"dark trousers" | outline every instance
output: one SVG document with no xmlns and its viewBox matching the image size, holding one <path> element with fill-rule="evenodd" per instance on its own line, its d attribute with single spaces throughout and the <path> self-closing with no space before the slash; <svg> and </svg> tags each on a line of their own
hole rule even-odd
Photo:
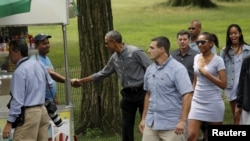
<svg viewBox="0 0 250 141">
<path fill-rule="evenodd" d="M 134 141 L 134 128 L 135 120 L 137 109 L 139 109 L 140 115 L 141 117 L 143 110 L 143 106 L 145 94 L 146 93 L 143 89 L 143 86 L 139 86 L 141 87 L 129 88 L 125 88 L 121 90 L 122 99 L 120 103 L 120 105 L 122 112 L 122 141 Z"/>
</svg>

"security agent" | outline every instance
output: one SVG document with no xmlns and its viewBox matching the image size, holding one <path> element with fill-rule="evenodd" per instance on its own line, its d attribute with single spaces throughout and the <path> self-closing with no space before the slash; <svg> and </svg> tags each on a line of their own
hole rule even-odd
<svg viewBox="0 0 250 141">
<path fill-rule="evenodd" d="M 12 76 L 11 83 L 11 88 L 12 98 L 10 102 L 10 106 L 9 113 L 6 124 L 2 132 L 3 138 L 5 139 L 10 137 L 10 133 L 12 128 L 12 125 L 16 120 L 21 113 L 21 109 L 23 108 L 24 122 L 21 126 L 17 126 L 14 131 L 13 140 L 17 141 L 20 140 L 30 140 L 43 141 L 48 140 L 48 136 L 49 118 L 47 111 L 44 105 L 45 101 L 45 92 L 46 86 L 52 85 L 52 80 L 50 76 L 44 67 L 37 61 L 28 59 L 28 48 L 26 44 L 22 41 L 17 41 L 10 42 L 9 55 L 10 58 L 13 63 L 16 64 L 16 68 Z"/>
</svg>

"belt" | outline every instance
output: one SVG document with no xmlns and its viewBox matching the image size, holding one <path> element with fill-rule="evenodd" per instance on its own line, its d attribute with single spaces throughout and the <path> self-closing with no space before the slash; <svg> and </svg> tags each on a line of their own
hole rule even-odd
<svg viewBox="0 0 250 141">
<path fill-rule="evenodd" d="M 24 106 L 25 109 L 29 108 L 40 107 L 44 105 L 45 104 L 39 104 L 35 105 L 29 106 Z"/>
<path fill-rule="evenodd" d="M 143 89 L 143 85 L 136 87 L 128 87 L 124 89 L 126 89 L 132 91 L 138 91 Z"/>
</svg>

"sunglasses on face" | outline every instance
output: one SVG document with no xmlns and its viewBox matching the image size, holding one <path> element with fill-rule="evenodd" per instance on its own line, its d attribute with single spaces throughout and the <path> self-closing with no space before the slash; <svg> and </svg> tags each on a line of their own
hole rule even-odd
<svg viewBox="0 0 250 141">
<path fill-rule="evenodd" d="M 207 40 L 199 40 L 201 41 L 196 41 L 196 44 L 199 45 L 199 44 L 203 45 L 207 42 L 209 41 Z"/>
<path fill-rule="evenodd" d="M 188 30 L 195 30 L 195 28 L 193 27 L 189 27 Z"/>
</svg>

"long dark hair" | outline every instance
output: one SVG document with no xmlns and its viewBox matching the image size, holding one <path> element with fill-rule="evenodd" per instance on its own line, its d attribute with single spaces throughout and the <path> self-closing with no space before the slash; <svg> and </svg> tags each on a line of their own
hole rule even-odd
<svg viewBox="0 0 250 141">
<path fill-rule="evenodd" d="M 232 45 L 232 43 L 230 39 L 230 30 L 233 26 L 234 27 L 238 30 L 241 35 L 239 38 L 239 45 L 242 46 L 245 44 L 247 44 L 244 40 L 244 38 L 241 28 L 238 24 L 232 24 L 228 26 L 226 36 L 226 42 L 225 51 L 225 55 L 227 55 L 231 60 L 231 57 L 229 53 L 229 51 Z M 237 50 L 238 52 L 240 48 L 238 48 Z"/>
<path fill-rule="evenodd" d="M 212 41 L 213 41 L 215 46 L 218 48 L 219 48 L 219 41 L 217 35 L 213 33 L 210 33 L 212 37 Z"/>
<path fill-rule="evenodd" d="M 204 35 L 206 38 L 208 40 L 212 42 L 213 42 L 214 45 L 218 48 L 219 48 L 219 41 L 217 35 L 213 33 L 206 32 L 202 32 L 201 34 L 200 32 L 200 35 Z"/>
</svg>

